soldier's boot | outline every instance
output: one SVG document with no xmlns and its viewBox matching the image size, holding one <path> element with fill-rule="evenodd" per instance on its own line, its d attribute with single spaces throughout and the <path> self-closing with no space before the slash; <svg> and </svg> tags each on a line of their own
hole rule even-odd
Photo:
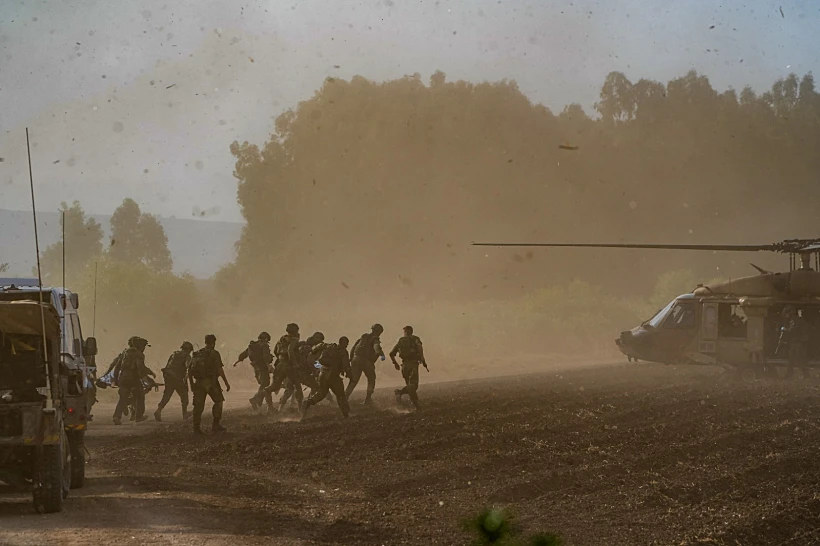
<svg viewBox="0 0 820 546">
<path fill-rule="evenodd" d="M 129 420 L 132 421 L 136 421 L 136 412 L 132 410 L 132 411 L 129 412 L 130 414 Z"/>
<path fill-rule="evenodd" d="M 154 417 L 157 422 L 161 422 L 162 420 L 161 416 L 162 408 L 158 407 L 156 411 L 153 413 Z"/>
<path fill-rule="evenodd" d="M 310 401 L 311 400 L 307 400 L 302 403 L 301 408 L 300 415 L 301 413 L 301 417 L 303 420 L 306 416 L 307 412 L 309 408 L 312 404 Z"/>
<path fill-rule="evenodd" d="M 120 418 L 114 418 L 113 421 L 115 425 L 122 425 L 122 422 Z"/>
<path fill-rule="evenodd" d="M 214 421 L 212 425 L 212 432 L 218 433 L 220 432 L 224 432 L 228 429 L 220 425 L 218 421 Z"/>
<path fill-rule="evenodd" d="M 278 412 L 280 413 L 284 413 L 286 405 L 287 405 L 287 401 L 281 401 L 281 399 L 278 405 Z"/>
<path fill-rule="evenodd" d="M 367 406 L 371 406 L 373 402 L 372 401 L 372 393 L 367 391 L 366 396 L 366 397 L 362 404 L 363 405 Z"/>
<path fill-rule="evenodd" d="M 202 435 L 203 433 L 200 426 L 201 422 L 201 416 L 194 414 L 193 417 L 193 430 L 195 435 Z"/>
<path fill-rule="evenodd" d="M 402 394 L 403 394 L 401 389 L 396 389 L 395 388 L 394 393 L 396 400 L 396 404 L 400 406 L 402 405 Z"/>
<path fill-rule="evenodd" d="M 259 409 L 259 405 L 255 396 L 251 398 L 250 397 L 249 401 L 252 407 L 253 412 L 254 411 L 256 411 Z"/>
<path fill-rule="evenodd" d="M 204 434 L 200 426 L 196 425 L 195 424 L 193 431 L 194 435 L 202 435 Z"/>
</svg>

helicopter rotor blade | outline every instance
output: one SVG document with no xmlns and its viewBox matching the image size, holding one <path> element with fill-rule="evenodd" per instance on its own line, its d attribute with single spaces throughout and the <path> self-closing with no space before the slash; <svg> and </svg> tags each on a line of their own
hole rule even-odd
<svg viewBox="0 0 820 546">
<path fill-rule="evenodd" d="M 720 245 L 678 244 L 648 244 L 626 243 L 505 243 L 473 242 L 472 246 L 517 247 L 542 247 L 565 248 L 608 248 L 641 249 L 679 250 L 724 251 L 750 252 L 759 251 L 778 251 L 777 245 Z"/>
</svg>

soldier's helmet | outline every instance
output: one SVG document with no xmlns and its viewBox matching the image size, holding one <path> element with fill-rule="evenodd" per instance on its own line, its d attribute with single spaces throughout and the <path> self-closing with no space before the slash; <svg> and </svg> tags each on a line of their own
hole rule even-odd
<svg viewBox="0 0 820 546">
<path fill-rule="evenodd" d="M 264 341 L 269 342 L 271 341 L 271 337 L 269 333 L 264 331 L 259 334 L 258 339 Z"/>
<path fill-rule="evenodd" d="M 320 343 L 324 342 L 325 338 L 324 334 L 321 332 L 315 332 L 311 337 L 314 343 Z"/>
<path fill-rule="evenodd" d="M 378 323 L 375 323 L 371 328 L 372 332 L 376 333 L 377 335 L 382 334 L 384 330 L 382 325 Z"/>
<path fill-rule="evenodd" d="M 138 336 L 133 336 L 129 338 L 127 343 L 128 347 L 133 347 L 135 346 L 135 342 L 138 338 Z"/>
<path fill-rule="evenodd" d="M 191 342 L 185 341 L 184 341 L 181 346 L 182 350 L 191 352 L 194 348 Z"/>
<path fill-rule="evenodd" d="M 414 331 L 412 326 L 406 325 L 403 329 L 408 335 L 412 335 Z"/>
<path fill-rule="evenodd" d="M 133 346 L 139 349 L 139 348 L 143 348 L 143 349 L 148 346 L 150 346 L 145 338 L 144 338 L 136 336 L 133 338 Z"/>
<path fill-rule="evenodd" d="M 345 336 L 343 336 L 339 338 L 339 340 L 338 345 L 342 348 L 346 348 L 349 343 L 349 339 Z"/>
<path fill-rule="evenodd" d="M 286 333 L 292 335 L 297 334 L 299 331 L 299 327 L 296 323 L 291 323 L 286 326 Z"/>
<path fill-rule="evenodd" d="M 216 340 L 216 336 L 212 334 L 209 334 L 205 336 L 205 343 L 206 345 L 211 344 L 215 344 Z"/>
</svg>

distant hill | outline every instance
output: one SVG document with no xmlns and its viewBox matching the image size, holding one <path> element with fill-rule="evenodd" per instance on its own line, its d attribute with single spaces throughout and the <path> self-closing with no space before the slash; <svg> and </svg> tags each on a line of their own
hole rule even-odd
<svg viewBox="0 0 820 546">
<path fill-rule="evenodd" d="M 187 272 L 198 278 L 209 278 L 223 265 L 234 260 L 234 245 L 239 239 L 243 225 L 239 223 L 159 217 L 159 221 L 165 229 L 174 263 L 174 271 L 178 273 Z M 9 262 L 9 270 L 4 276 L 29 275 L 36 264 L 34 254 L 34 234 L 31 212 L 0 209 L 0 263 Z M 38 211 L 38 225 L 41 251 L 59 240 L 60 234 L 59 213 Z M 104 228 L 106 245 L 110 234 L 109 215 L 92 215 Z"/>
</svg>

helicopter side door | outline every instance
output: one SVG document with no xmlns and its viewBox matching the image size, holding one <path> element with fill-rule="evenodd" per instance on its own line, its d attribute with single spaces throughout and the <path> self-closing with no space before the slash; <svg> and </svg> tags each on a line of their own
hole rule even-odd
<svg viewBox="0 0 820 546">
<path fill-rule="evenodd" d="M 667 363 L 676 363 L 682 361 L 686 353 L 696 336 L 699 323 L 697 309 L 698 303 L 694 301 L 679 301 L 674 305 L 658 332 L 655 348 L 657 352 L 657 361 Z"/>
</svg>

